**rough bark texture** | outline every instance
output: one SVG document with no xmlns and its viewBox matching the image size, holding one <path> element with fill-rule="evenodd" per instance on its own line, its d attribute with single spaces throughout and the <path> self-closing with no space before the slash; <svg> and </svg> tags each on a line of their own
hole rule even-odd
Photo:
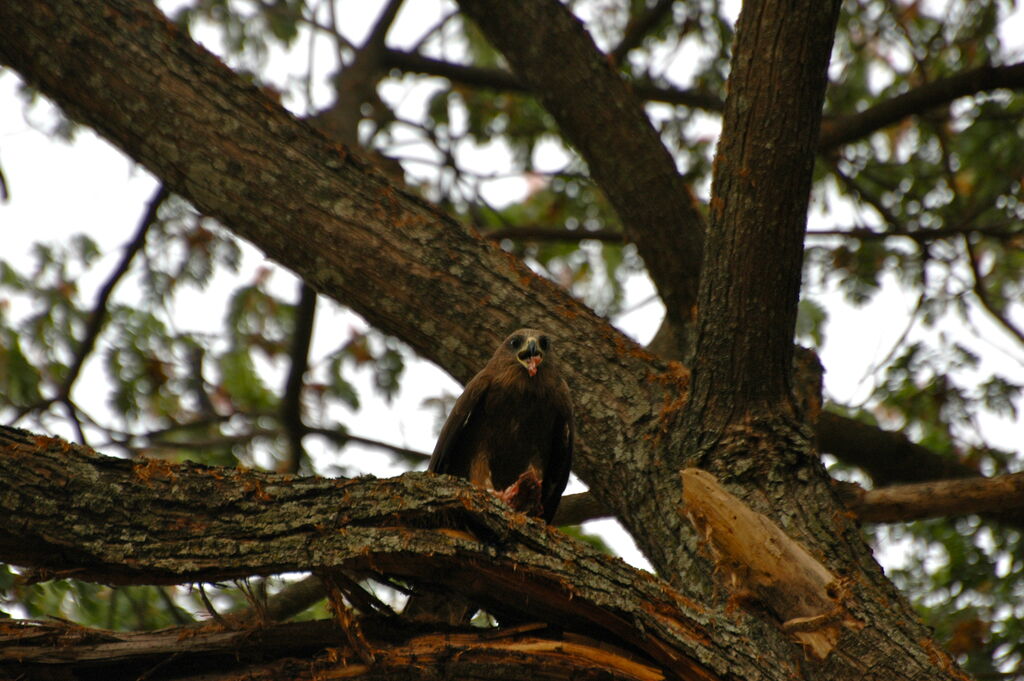
<svg viewBox="0 0 1024 681">
<path fill-rule="evenodd" d="M 20 520 L 0 526 L 0 560 L 33 567 L 32 580 L 65 576 L 112 584 L 173 584 L 306 570 L 326 573 L 342 570 L 427 581 L 459 591 L 503 618 L 543 622 L 633 651 L 643 665 L 660 667 L 669 678 L 791 678 L 796 660 L 751 677 L 761 651 L 726 619 L 705 610 L 659 579 L 626 565 L 523 515 L 510 512 L 496 497 L 457 478 L 410 474 L 383 481 L 369 478 L 328 480 L 142 459 L 131 461 L 101 456 L 84 447 L 2 426 L 0 434 L 0 514 Z"/>
<path fill-rule="evenodd" d="M 713 268 L 727 268 L 738 281 L 705 278 L 701 316 L 722 326 L 706 329 L 705 352 L 754 353 L 722 368 L 701 366 L 701 391 L 687 403 L 689 371 L 645 353 L 549 282 L 417 198 L 395 188 L 343 148 L 331 144 L 181 34 L 150 4 L 136 0 L 0 3 L 0 59 L 190 200 L 325 293 L 353 308 L 465 381 L 483 364 L 498 338 L 524 324 L 543 328 L 558 338 L 574 393 L 582 441 L 575 468 L 602 502 L 613 507 L 671 586 L 596 556 L 535 523 L 512 524 L 493 498 L 450 481 L 431 483 L 413 475 L 386 483 L 294 481 L 224 471 L 178 475 L 161 464 L 102 463 L 94 473 L 67 476 L 62 465 L 43 467 L 82 498 L 80 521 L 60 525 L 78 540 L 47 534 L 24 539 L 37 504 L 41 513 L 63 512 L 46 493 L 29 503 L 18 489 L 23 481 L 3 493 L 17 504 L 17 521 L 2 527 L 4 557 L 108 581 L 200 580 L 304 568 L 374 570 L 408 578 L 441 581 L 501 612 L 503 608 L 569 626 L 590 626 L 636 643 L 628 644 L 680 678 L 950 679 L 956 672 L 874 564 L 854 527 L 838 509 L 823 470 L 815 463 L 787 392 L 794 279 L 798 280 L 800 230 L 807 179 L 788 175 L 810 167 L 818 115 L 798 78 L 822 82 L 831 28 L 818 3 L 764 3 L 741 20 L 734 73 L 754 63 L 773 77 L 748 73 L 730 87 L 736 97 L 725 117 L 739 141 L 724 139 L 719 170 L 731 176 L 715 184 L 723 243 L 716 245 Z M 832 572 L 855 582 L 848 604 L 851 614 L 871 625 L 860 632 L 843 632 L 835 651 L 822 663 L 806 662 L 799 644 L 758 606 L 730 608 L 721 603 L 728 587 L 716 583 L 701 545 L 676 507 L 681 499 L 678 470 L 686 452 L 699 451 L 712 468 L 721 468 L 729 490 L 795 536 Z M 142 496 L 148 488 L 163 490 L 137 508 L 138 521 L 166 506 L 166 522 L 112 530 L 122 491 L 109 486 L 104 494 L 90 493 L 117 472 L 146 483 L 134 488 Z M 186 477 L 209 495 L 221 484 L 224 503 L 209 508 L 203 523 L 195 508 L 180 503 Z M 725 431 L 757 403 L 780 396 L 783 419 L 757 421 L 756 428 Z M 439 534 L 429 518 L 450 511 L 474 534 Z M 730 299 L 750 291 L 766 308 L 751 310 Z M 768 272 L 754 253 L 786 252 Z M 743 367 L 766 372 L 764 382 L 734 374 Z M 695 448 L 685 442 L 684 416 L 694 423 Z M 792 115 L 781 119 L 761 110 L 779 105 Z M 330 502 L 315 503 L 328 484 L 334 495 Z M 765 334 L 763 350 L 750 346 L 754 334 Z M 775 186 L 784 188 L 782 200 L 764 194 Z M 774 272 L 796 262 L 797 274 Z M 0 466 L 4 474 L 20 474 L 18 466 Z M 517 12 L 518 3 L 501 5 L 500 12 Z M 758 324 L 783 325 L 768 335 Z"/>
</svg>

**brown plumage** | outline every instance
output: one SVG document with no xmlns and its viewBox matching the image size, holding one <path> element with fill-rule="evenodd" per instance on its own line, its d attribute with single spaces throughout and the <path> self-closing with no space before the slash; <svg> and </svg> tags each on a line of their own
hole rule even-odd
<svg viewBox="0 0 1024 681">
<path fill-rule="evenodd" d="M 439 435 L 428 470 L 467 478 L 480 487 L 493 490 L 515 509 L 552 521 L 570 472 L 574 435 L 573 411 L 569 390 L 559 371 L 551 339 L 541 331 L 525 328 L 513 333 L 500 344 L 487 364 L 468 384 L 454 406 Z M 414 618 L 440 619 L 454 625 L 466 623 L 476 608 L 455 595 L 428 591 L 411 597 L 404 612 Z"/>
<path fill-rule="evenodd" d="M 572 406 L 569 390 L 560 374 L 551 338 L 539 331 L 525 328 L 514 332 L 500 344 L 487 364 L 466 386 L 441 431 L 428 468 L 431 472 L 452 474 L 470 479 L 476 485 L 501 492 L 501 496 L 518 510 L 541 516 L 548 522 L 553 518 L 569 475 L 574 437 Z"/>
</svg>

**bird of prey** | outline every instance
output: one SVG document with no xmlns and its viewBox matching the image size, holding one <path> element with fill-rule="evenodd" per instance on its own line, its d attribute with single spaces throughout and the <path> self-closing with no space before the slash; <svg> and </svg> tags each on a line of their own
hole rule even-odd
<svg viewBox="0 0 1024 681">
<path fill-rule="evenodd" d="M 541 517 L 549 523 L 556 511 L 570 471 L 574 434 L 572 403 L 568 387 L 561 375 L 551 339 L 540 331 L 524 328 L 512 333 L 500 344 L 487 364 L 468 384 L 454 406 L 439 436 L 427 470 L 467 478 L 476 485 L 496 491 L 517 510 Z"/>
<path fill-rule="evenodd" d="M 573 410 L 569 390 L 559 371 L 551 339 L 541 331 L 525 328 L 514 332 L 503 341 L 487 364 L 468 384 L 456 402 L 441 431 L 428 467 L 429 472 L 450 474 L 467 478 L 476 485 L 494 491 L 517 510 L 541 517 L 549 524 L 556 511 L 570 471 L 574 436 Z M 428 592 L 411 596 L 403 613 L 415 619 L 439 619 L 453 625 L 466 624 L 477 607 L 453 594 Z"/>
</svg>

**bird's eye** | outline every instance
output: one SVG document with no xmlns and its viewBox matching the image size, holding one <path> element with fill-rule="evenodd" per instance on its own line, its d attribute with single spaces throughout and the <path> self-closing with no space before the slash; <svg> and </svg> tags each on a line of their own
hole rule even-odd
<svg viewBox="0 0 1024 681">
<path fill-rule="evenodd" d="M 549 340 L 547 336 L 540 336 L 539 341 L 540 349 L 546 352 L 549 347 Z"/>
<path fill-rule="evenodd" d="M 523 341 L 523 337 L 520 335 L 514 335 L 509 341 L 509 347 L 513 349 L 517 349 L 521 345 Z"/>
</svg>

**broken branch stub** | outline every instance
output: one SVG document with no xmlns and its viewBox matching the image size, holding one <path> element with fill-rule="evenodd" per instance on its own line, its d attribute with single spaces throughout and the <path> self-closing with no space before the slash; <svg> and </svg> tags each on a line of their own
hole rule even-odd
<svg viewBox="0 0 1024 681">
<path fill-rule="evenodd" d="M 705 542 L 716 565 L 716 571 L 726 576 L 725 582 L 738 600 L 753 599 L 773 612 L 783 623 L 782 627 L 818 659 L 824 659 L 833 649 L 843 626 L 859 629 L 864 625 L 849 615 L 841 601 L 844 589 L 838 579 L 801 545 L 790 537 L 770 519 L 746 506 L 742 501 L 724 489 L 709 472 L 690 468 L 682 471 L 683 493 L 683 512 Z"/>
</svg>

